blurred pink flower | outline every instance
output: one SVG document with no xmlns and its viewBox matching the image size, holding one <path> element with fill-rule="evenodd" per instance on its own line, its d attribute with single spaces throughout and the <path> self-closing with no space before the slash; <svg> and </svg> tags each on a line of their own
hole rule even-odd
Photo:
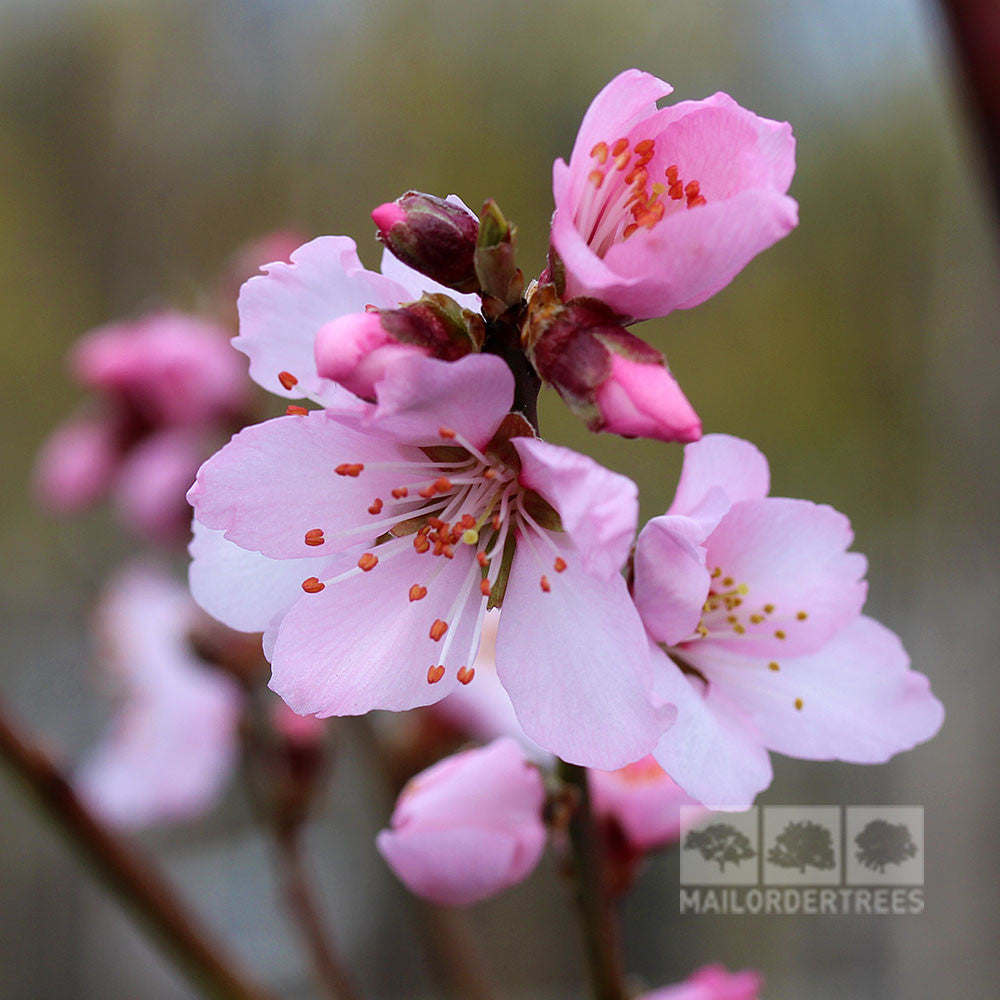
<svg viewBox="0 0 1000 1000">
<path fill-rule="evenodd" d="M 772 780 L 768 749 L 800 758 L 875 764 L 932 737 L 941 725 L 943 711 L 924 676 L 909 669 L 909 660 L 896 635 L 861 613 L 866 593 L 864 556 L 846 551 L 853 538 L 848 518 L 829 507 L 801 500 L 770 497 L 767 459 L 751 444 L 726 435 L 711 435 L 685 449 L 683 469 L 675 498 L 666 515 L 652 519 L 639 536 L 634 559 L 634 599 L 649 634 L 656 667 L 656 690 L 678 710 L 677 720 L 653 752 L 662 767 L 695 799 L 711 806 L 745 807 Z"/>
<path fill-rule="evenodd" d="M 388 828 L 377 837 L 377 847 L 399 878 L 416 894 L 445 905 L 467 906 L 493 895 L 527 878 L 537 865 L 545 846 L 546 831 L 542 816 L 545 794 L 542 776 L 512 739 L 502 738 L 483 748 L 465 751 L 441 761 L 415 777 L 401 793 Z"/>
<path fill-rule="evenodd" d="M 101 327 L 82 338 L 70 354 L 70 366 L 77 381 L 98 396 L 90 414 L 72 419 L 56 430 L 40 451 L 35 470 L 35 491 L 41 501 L 55 513 L 78 512 L 110 495 L 130 527 L 160 543 L 183 541 L 189 534 L 189 513 L 182 496 L 214 438 L 234 427 L 246 407 L 248 385 L 238 357 L 230 348 L 226 329 L 193 316 L 172 311 Z"/>
<path fill-rule="evenodd" d="M 555 161 L 553 179 L 555 206 L 550 242 L 565 271 L 565 299 L 587 296 L 601 300 L 625 318 L 644 319 L 697 305 L 724 287 L 757 254 L 787 234 L 797 223 L 797 204 L 786 195 L 794 170 L 794 141 L 789 125 L 758 117 L 724 94 L 658 109 L 655 102 L 673 90 L 667 83 L 634 69 L 621 73 L 597 95 L 584 117 L 568 165 L 562 159 Z"/>
<path fill-rule="evenodd" d="M 759 973 L 753 970 L 745 970 L 734 973 L 728 972 L 722 965 L 714 964 L 699 969 L 682 983 L 644 994 L 639 1000 L 758 1000 L 763 986 L 763 980 Z"/>
<path fill-rule="evenodd" d="M 594 814 L 600 819 L 613 820 L 633 851 L 643 852 L 665 847 L 677 841 L 683 832 L 680 806 L 698 806 L 696 802 L 671 779 L 651 755 L 615 771 L 590 770 L 589 777 Z M 696 811 L 686 817 L 689 824 L 698 816 Z"/>
<path fill-rule="evenodd" d="M 475 679 L 473 669 L 487 602 L 502 587 L 503 605 L 497 647 L 497 671 L 527 736 L 568 760 L 590 766 L 619 767 L 648 753 L 672 718 L 671 709 L 653 707 L 647 639 L 620 572 L 632 544 L 638 510 L 635 484 L 576 453 L 529 436 L 526 423 L 508 418 L 514 378 L 499 357 L 475 354 L 451 363 L 416 356 L 399 361 L 378 384 L 378 404 L 366 403 L 344 392 L 328 409 L 274 420 L 245 429 L 203 466 L 189 495 L 197 519 L 191 575 L 192 591 L 203 607 L 233 629 L 266 630 L 265 649 L 273 669 L 271 686 L 298 714 L 349 715 L 380 709 L 399 711 L 430 704 Z"/>
<path fill-rule="evenodd" d="M 218 291 L 219 298 L 231 311 L 243 283 L 276 262 L 288 262 L 292 253 L 310 239 L 307 235 L 295 229 L 285 228 L 266 233 L 239 246 L 230 258 L 223 272 Z"/>
<path fill-rule="evenodd" d="M 96 621 L 104 670 L 119 693 L 121 705 L 103 740 L 93 748 L 76 773 L 76 787 L 85 800 L 105 821 L 122 828 L 137 828 L 195 817 L 213 805 L 234 768 L 242 695 L 233 680 L 203 664 L 190 647 L 189 632 L 200 614 L 186 590 L 161 570 L 134 564 L 116 575 L 101 598 Z"/>
</svg>

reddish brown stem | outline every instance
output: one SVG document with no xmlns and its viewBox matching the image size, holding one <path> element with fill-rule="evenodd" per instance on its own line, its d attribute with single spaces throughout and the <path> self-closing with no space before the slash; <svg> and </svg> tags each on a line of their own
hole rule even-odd
<svg viewBox="0 0 1000 1000">
<path fill-rule="evenodd" d="M 46 815 L 91 865 L 105 884 L 132 913 L 201 994 L 214 1000 L 269 1000 L 270 995 L 250 981 L 213 939 L 154 865 L 100 821 L 84 805 L 62 773 L 33 740 L 10 719 L 0 703 L 0 754 Z"/>
</svg>

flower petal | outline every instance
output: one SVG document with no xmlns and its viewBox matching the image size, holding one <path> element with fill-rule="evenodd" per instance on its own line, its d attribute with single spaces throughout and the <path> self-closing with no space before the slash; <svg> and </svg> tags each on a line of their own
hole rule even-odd
<svg viewBox="0 0 1000 1000">
<path fill-rule="evenodd" d="M 897 636 L 873 619 L 861 615 L 836 634 L 820 651 L 807 656 L 782 658 L 776 672 L 765 658 L 756 659 L 704 644 L 693 647 L 691 661 L 752 717 L 766 745 L 772 750 L 806 759 L 837 759 L 855 763 L 880 763 L 933 737 L 943 721 L 943 707 L 931 693 L 925 676 L 909 669 L 909 659 Z"/>
<path fill-rule="evenodd" d="M 240 332 L 232 344 L 250 358 L 250 377 L 269 392 L 290 398 L 308 397 L 322 399 L 341 392 L 331 381 L 318 377 L 314 356 L 314 337 L 321 326 L 339 316 L 363 311 L 369 303 L 381 308 L 393 308 L 410 298 L 409 291 L 392 279 L 365 269 L 359 260 L 354 240 L 340 236 L 327 236 L 312 240 L 291 253 L 291 263 L 277 262 L 266 266 L 266 274 L 253 277 L 242 286 L 238 301 Z M 285 371 L 298 380 L 290 390 L 278 378 Z"/>
<path fill-rule="evenodd" d="M 762 499 L 768 495 L 770 483 L 768 462 L 764 455 L 750 442 L 726 434 L 711 434 L 684 448 L 683 465 L 676 493 L 668 513 L 698 516 L 699 509 L 714 489 L 722 489 L 730 505 L 745 500 Z"/>
<path fill-rule="evenodd" d="M 341 579 L 329 579 L 323 592 L 303 596 L 281 621 L 273 647 L 271 688 L 298 714 L 357 715 L 376 709 L 399 711 L 433 703 L 456 689 L 458 669 L 474 662 L 473 634 L 482 611 L 478 567 L 471 546 L 459 546 L 452 560 L 415 553 L 409 537 L 371 549 L 381 560 L 370 573 L 357 570 Z M 449 624 L 448 634 L 436 641 L 430 638 L 430 628 L 437 618 Z M 428 683 L 428 667 L 443 664 L 445 671 L 438 682 Z M 409 595 L 413 584 L 427 587 L 425 598 L 411 602 Z"/>
<path fill-rule="evenodd" d="M 630 479 L 605 468 L 586 456 L 566 448 L 533 438 L 519 437 L 512 440 L 523 465 L 519 482 L 538 493 L 556 510 L 585 570 L 606 580 L 618 574 L 627 558 L 634 538 L 638 515 L 638 489 Z"/>
<path fill-rule="evenodd" d="M 531 739 L 569 762 L 613 771 L 648 754 L 672 718 L 671 708 L 656 709 L 651 701 L 647 640 L 622 576 L 601 579 L 585 571 L 578 553 L 567 546 L 563 551 L 567 568 L 556 574 L 523 537 L 516 548 L 504 601 L 497 642 L 497 672 L 512 701 L 521 726 Z M 540 575 L 546 573 L 551 587 L 547 593 L 540 588 Z"/>
</svg>

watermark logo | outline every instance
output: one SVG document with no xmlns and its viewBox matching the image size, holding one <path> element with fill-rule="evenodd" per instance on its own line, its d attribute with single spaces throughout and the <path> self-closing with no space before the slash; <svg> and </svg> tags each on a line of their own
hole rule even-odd
<svg viewBox="0 0 1000 1000">
<path fill-rule="evenodd" d="M 924 834 L 923 807 L 767 806 L 740 812 L 706 812 L 696 807 L 682 807 L 683 836 L 680 853 L 681 913 L 748 914 L 910 914 L 923 912 Z"/>
</svg>

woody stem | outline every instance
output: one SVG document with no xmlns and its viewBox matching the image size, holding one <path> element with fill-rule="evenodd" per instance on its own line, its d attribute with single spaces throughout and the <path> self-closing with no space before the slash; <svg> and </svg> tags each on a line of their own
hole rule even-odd
<svg viewBox="0 0 1000 1000">
<path fill-rule="evenodd" d="M 592 1000 L 627 1000 L 618 916 L 606 883 L 606 866 L 603 847 L 592 813 L 587 771 L 583 767 L 560 760 L 558 764 L 558 776 L 573 794 L 574 806 L 569 824 L 569 835 L 572 857 L 576 899 L 588 965 Z"/>
<path fill-rule="evenodd" d="M 99 877 L 137 919 L 144 929 L 179 967 L 199 993 L 214 1000 L 267 1000 L 271 997 L 249 979 L 220 948 L 155 866 L 104 824 L 82 802 L 67 779 L 35 741 L 9 718 L 0 704 L 0 755 L 49 819 L 92 866 Z"/>
</svg>

